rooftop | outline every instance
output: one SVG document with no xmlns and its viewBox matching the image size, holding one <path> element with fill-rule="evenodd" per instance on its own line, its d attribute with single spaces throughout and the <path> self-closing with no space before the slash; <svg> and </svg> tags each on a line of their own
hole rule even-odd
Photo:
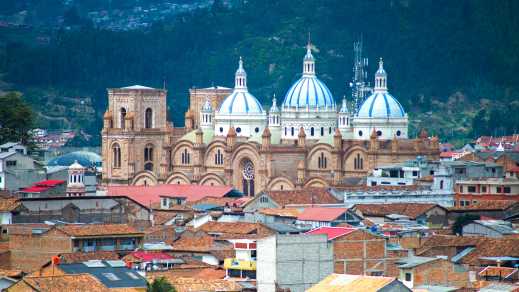
<svg viewBox="0 0 519 292">
<path fill-rule="evenodd" d="M 144 233 L 140 232 L 135 228 L 129 225 L 125 224 L 73 224 L 69 225 L 56 226 L 56 228 L 62 231 L 71 236 L 78 237 L 91 237 L 102 236 L 121 235 L 125 235 L 144 236 Z"/>
<path fill-rule="evenodd" d="M 407 216 L 411 219 L 415 219 L 426 212 L 435 207 L 444 208 L 434 204 L 429 204 L 407 203 L 393 203 L 391 204 L 356 204 L 352 209 L 355 211 L 360 211 L 363 216 L 383 217 L 388 215 L 395 214 L 403 215 Z"/>
<path fill-rule="evenodd" d="M 301 190 L 279 191 L 271 191 L 267 192 L 268 196 L 278 204 L 282 207 L 289 205 L 298 205 L 321 204 L 336 204 L 341 202 L 330 193 L 327 188 L 306 188 Z"/>
<path fill-rule="evenodd" d="M 263 208 L 259 210 L 258 211 L 258 212 L 264 215 L 275 216 L 281 217 L 296 218 L 302 211 L 296 208 Z"/>
<path fill-rule="evenodd" d="M 323 234 L 327 235 L 328 240 L 332 240 L 336 238 L 340 237 L 344 235 L 349 234 L 358 229 L 353 228 L 343 227 L 342 227 L 321 227 L 314 229 L 307 232 L 304 234 L 309 234 L 313 235 L 318 234 Z"/>
<path fill-rule="evenodd" d="M 21 291 L 39 291 L 43 292 L 60 291 L 73 291 L 78 292 L 103 291 L 107 292 L 110 290 L 93 276 L 89 274 L 76 274 L 72 275 L 40 276 L 42 277 L 29 276 L 24 278 L 19 282 L 10 288 L 14 291 L 18 291 L 18 286 Z M 32 289 L 28 290 L 23 288 L 29 285 Z"/>
<path fill-rule="evenodd" d="M 336 208 L 314 207 L 305 208 L 302 213 L 298 215 L 297 220 L 304 221 L 318 221 L 329 222 L 335 220 L 349 210 L 346 208 Z"/>
<path fill-rule="evenodd" d="M 310 292 L 331 292 L 354 291 L 372 292 L 376 292 L 395 281 L 397 281 L 397 279 L 393 277 L 386 277 L 368 276 L 344 274 L 331 274 L 315 285 L 305 291 Z"/>
</svg>

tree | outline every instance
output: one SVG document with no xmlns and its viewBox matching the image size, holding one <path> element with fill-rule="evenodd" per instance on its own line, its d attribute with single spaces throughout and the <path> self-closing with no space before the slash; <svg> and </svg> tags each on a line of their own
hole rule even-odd
<svg viewBox="0 0 519 292">
<path fill-rule="evenodd" d="M 476 220 L 480 220 L 480 216 L 471 214 L 466 214 L 456 218 L 456 219 L 452 227 L 452 230 L 453 234 L 462 234 L 462 228 L 466 225 Z"/>
<path fill-rule="evenodd" d="M 152 283 L 148 283 L 148 292 L 176 292 L 176 290 L 174 286 L 167 281 L 168 280 L 163 277 L 158 278 L 154 279 Z"/>
<path fill-rule="evenodd" d="M 32 129 L 34 122 L 34 116 L 32 110 L 27 103 L 25 103 L 21 97 L 21 94 L 17 92 L 10 92 L 0 97 L 0 143 L 4 143 L 10 141 L 18 142 L 19 140 L 22 144 L 27 145 L 31 143 L 28 131 Z"/>
</svg>

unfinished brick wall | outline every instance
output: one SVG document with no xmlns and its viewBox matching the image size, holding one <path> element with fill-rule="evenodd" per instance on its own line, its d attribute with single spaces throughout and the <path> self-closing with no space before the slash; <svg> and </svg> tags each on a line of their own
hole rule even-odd
<svg viewBox="0 0 519 292">
<path fill-rule="evenodd" d="M 427 285 L 437 285 L 461 287 L 469 287 L 470 285 L 469 281 L 468 270 L 447 260 L 442 259 L 417 266 L 413 271 L 414 281 L 414 286 Z"/>
<path fill-rule="evenodd" d="M 25 271 L 32 271 L 37 269 L 50 260 L 52 256 L 59 254 L 59 253 L 72 252 L 72 242 L 69 236 L 55 229 L 52 229 L 47 232 L 42 234 L 14 234 L 10 234 L 9 246 L 11 254 L 10 260 L 12 266 L 16 267 Z"/>
</svg>

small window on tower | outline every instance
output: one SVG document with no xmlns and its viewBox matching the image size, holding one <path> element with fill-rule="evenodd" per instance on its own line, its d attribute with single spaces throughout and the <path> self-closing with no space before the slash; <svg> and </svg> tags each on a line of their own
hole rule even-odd
<svg viewBox="0 0 519 292">
<path fill-rule="evenodd" d="M 239 127 L 237 127 L 236 130 L 237 133 L 240 133 L 241 132 L 241 128 Z"/>
<path fill-rule="evenodd" d="M 223 133 L 223 127 L 220 127 L 219 129 L 220 133 Z"/>
<path fill-rule="evenodd" d="M 259 128 L 257 126 L 255 129 L 256 134 L 257 133 L 259 132 Z"/>
<path fill-rule="evenodd" d="M 381 136 L 382 135 L 382 131 L 378 130 L 377 132 L 377 136 Z"/>
<path fill-rule="evenodd" d="M 401 136 L 401 132 L 399 129 L 396 133 L 397 136 Z"/>
<path fill-rule="evenodd" d="M 359 131 L 358 134 L 361 138 L 363 134 L 363 132 L 361 131 Z"/>
</svg>

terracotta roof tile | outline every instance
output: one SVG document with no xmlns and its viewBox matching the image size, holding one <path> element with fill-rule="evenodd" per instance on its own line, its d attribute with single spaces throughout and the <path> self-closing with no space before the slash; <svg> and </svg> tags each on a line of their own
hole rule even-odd
<svg viewBox="0 0 519 292">
<path fill-rule="evenodd" d="M 56 226 L 57 229 L 62 231 L 71 236 L 81 237 L 94 236 L 117 235 L 128 235 L 143 236 L 144 234 L 133 227 L 129 225 L 125 224 L 78 224 L 76 225 L 70 225 Z"/>
<path fill-rule="evenodd" d="M 394 203 L 392 204 L 356 204 L 353 208 L 353 210 L 361 212 L 363 216 L 380 217 L 386 216 L 391 214 L 395 214 L 404 215 L 414 219 L 419 216 L 438 205 L 434 204 L 428 204 L 406 203 Z"/>
<path fill-rule="evenodd" d="M 13 278 L 19 278 L 23 275 L 23 271 L 22 270 L 12 269 L 1 269 L 0 267 L 0 277 L 3 276 Z"/>
<path fill-rule="evenodd" d="M 205 279 L 189 278 L 177 278 L 170 281 L 175 287 L 178 292 L 204 291 L 209 292 L 227 292 L 242 291 L 242 287 L 240 285 L 233 281 L 221 279 L 211 279 L 207 280 Z"/>
<path fill-rule="evenodd" d="M 258 212 L 265 215 L 282 217 L 297 218 L 297 217 L 302 211 L 296 208 L 264 208 L 259 210 L 258 211 Z"/>
<path fill-rule="evenodd" d="M 65 274 L 67 275 L 35 277 L 25 277 L 21 282 L 34 288 L 34 290 L 41 291 L 72 291 L 79 292 L 86 291 L 84 292 L 95 291 L 109 291 L 109 289 L 93 276 L 89 274 Z M 16 290 L 13 285 L 10 289 Z"/>
<path fill-rule="evenodd" d="M 316 204 L 333 204 L 340 203 L 340 201 L 332 195 L 329 192 L 327 188 L 306 188 L 301 190 L 279 191 L 271 191 L 267 192 L 269 197 L 282 207 L 289 205 Z"/>
<path fill-rule="evenodd" d="M 449 208 L 447 209 L 450 211 L 458 211 L 475 210 L 505 210 L 514 206 L 515 205 L 519 204 L 519 202 L 512 200 L 480 200 L 476 203 L 468 206 L 460 206 Z"/>
<path fill-rule="evenodd" d="M 112 251 L 97 251 L 95 252 L 84 252 L 64 253 L 60 254 L 60 263 L 67 264 L 77 263 L 84 262 L 90 260 L 119 260 L 120 258 L 116 252 Z"/>
<path fill-rule="evenodd" d="M 10 212 L 20 205 L 20 202 L 18 202 L 18 199 L 14 198 L 9 198 L 7 199 L 0 199 L 0 212 Z"/>
<path fill-rule="evenodd" d="M 223 222 L 209 221 L 201 226 L 196 230 L 199 230 L 211 234 L 226 236 L 233 235 L 233 236 L 248 235 L 253 235 L 257 236 L 262 237 L 270 235 L 275 232 L 261 223 L 237 222 Z"/>
<path fill-rule="evenodd" d="M 225 270 L 212 267 L 205 267 L 198 269 L 174 269 L 166 271 L 156 272 L 148 272 L 147 275 L 148 280 L 152 281 L 157 278 L 163 277 L 169 280 L 180 278 L 187 278 L 192 277 L 207 280 L 222 279 L 226 276 Z"/>
</svg>

